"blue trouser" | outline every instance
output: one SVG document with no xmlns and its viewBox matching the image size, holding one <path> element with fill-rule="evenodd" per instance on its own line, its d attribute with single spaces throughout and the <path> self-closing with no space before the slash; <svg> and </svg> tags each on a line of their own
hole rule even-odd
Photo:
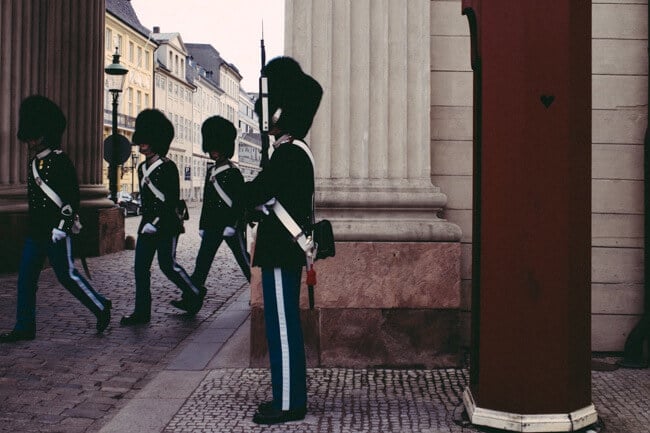
<svg viewBox="0 0 650 433">
<path fill-rule="evenodd" d="M 46 255 L 59 282 L 74 296 L 96 316 L 106 308 L 107 300 L 100 294 L 94 290 L 87 280 L 83 278 L 74 266 L 71 239 L 67 237 L 57 242 L 53 242 L 49 239 L 35 239 L 31 237 L 26 237 L 22 253 L 19 271 L 17 289 L 17 320 L 14 329 L 18 331 L 35 331 L 36 299 L 39 278 Z"/>
<path fill-rule="evenodd" d="M 262 268 L 262 279 L 264 302 L 264 312 L 271 371 L 273 402 L 277 409 L 284 410 L 306 408 L 306 361 L 300 317 L 299 298 L 302 267 L 292 267 L 290 268 Z"/>
<path fill-rule="evenodd" d="M 203 236 L 196 260 L 196 264 L 192 277 L 192 281 L 197 285 L 204 286 L 215 256 L 220 245 L 224 238 L 221 232 L 214 230 L 205 230 Z M 237 230 L 234 236 L 225 237 L 225 241 L 230 248 L 238 264 L 248 281 L 250 281 L 251 272 L 250 269 L 250 257 L 246 248 L 246 242 L 243 231 Z"/>
<path fill-rule="evenodd" d="M 151 310 L 151 267 L 154 256 L 157 252 L 160 269 L 169 280 L 182 290 L 183 296 L 190 299 L 199 295 L 199 290 L 192 282 L 188 274 L 175 260 L 178 235 L 156 234 L 139 234 L 135 252 L 135 264 L 134 268 L 136 284 L 135 314 L 149 317 Z"/>
</svg>

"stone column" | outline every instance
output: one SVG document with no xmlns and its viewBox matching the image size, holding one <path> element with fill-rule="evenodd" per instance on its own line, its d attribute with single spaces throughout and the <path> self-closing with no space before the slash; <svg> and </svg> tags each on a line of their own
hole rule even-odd
<svg viewBox="0 0 650 433">
<path fill-rule="evenodd" d="M 452 365 L 457 362 L 460 271 L 460 228 L 438 217 L 446 202 L 446 196 L 430 181 L 430 57 L 429 0 L 286 0 L 285 54 L 296 59 L 324 88 L 324 96 L 307 141 L 312 147 L 316 163 L 316 219 L 328 218 L 333 223 L 337 245 L 336 257 L 317 262 L 316 311 L 305 310 L 304 323 L 310 364 L 355 366 L 386 365 Z M 263 305 L 254 288 L 253 307 Z M 264 359 L 255 350 L 251 359 Z"/>
<path fill-rule="evenodd" d="M 437 214 L 446 204 L 446 196 L 430 181 L 430 72 L 429 1 L 384 0 L 336 1 L 311 0 L 303 1 L 288 0 L 286 4 L 285 54 L 299 60 L 305 71 L 314 76 L 324 88 L 324 96 L 308 140 L 316 157 L 317 199 L 319 215 L 334 221 L 338 241 L 459 241 L 461 232 L 457 226 L 438 218 Z"/>
<path fill-rule="evenodd" d="M 25 232 L 27 163 L 29 158 L 26 147 L 16 139 L 19 104 L 24 97 L 37 93 L 47 96 L 60 105 L 69 122 L 62 143 L 63 149 L 69 154 L 77 170 L 82 196 L 82 218 L 85 228 L 81 247 L 89 254 L 99 254 L 123 249 L 123 219 L 118 218 L 119 211 L 106 199 L 107 191 L 101 184 L 103 83 L 104 53 L 103 44 L 105 8 L 104 1 L 64 0 L 53 2 L 38 0 L 5 0 L 0 9 L 0 54 L 2 58 L 0 80 L 0 238 L 8 241 L 0 254 L 0 270 L 6 271 L 15 270 Z"/>
</svg>

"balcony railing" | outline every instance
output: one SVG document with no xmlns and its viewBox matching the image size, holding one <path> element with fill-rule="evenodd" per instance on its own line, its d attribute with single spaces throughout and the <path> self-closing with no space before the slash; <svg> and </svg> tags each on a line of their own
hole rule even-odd
<svg viewBox="0 0 650 433">
<path fill-rule="evenodd" d="M 118 113 L 118 128 L 125 129 L 134 130 L 135 126 L 135 118 L 133 117 Z M 112 127 L 112 110 L 104 109 L 104 126 Z"/>
</svg>

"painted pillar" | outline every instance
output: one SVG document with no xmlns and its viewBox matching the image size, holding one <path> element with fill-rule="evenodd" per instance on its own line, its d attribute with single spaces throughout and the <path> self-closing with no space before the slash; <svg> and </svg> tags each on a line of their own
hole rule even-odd
<svg viewBox="0 0 650 433">
<path fill-rule="evenodd" d="M 16 270 L 25 229 L 27 164 L 29 157 L 26 146 L 16 140 L 19 104 L 24 97 L 37 93 L 49 97 L 61 107 L 68 122 L 61 146 L 70 156 L 77 170 L 81 190 L 84 237 L 80 239 L 87 253 L 98 254 L 123 249 L 123 221 L 116 217 L 109 201 L 105 199 L 107 192 L 102 185 L 102 126 L 104 49 L 103 44 L 105 8 L 104 1 L 64 0 L 53 2 L 38 0 L 5 0 L 0 9 L 0 54 L 3 60 L 0 69 L 0 236 L 5 246 L 0 253 L 0 271 Z"/>
<path fill-rule="evenodd" d="M 307 141 L 312 147 L 316 163 L 316 213 L 318 219 L 327 218 L 333 223 L 337 250 L 336 257 L 317 262 L 318 283 L 315 289 L 316 310 L 303 312 L 309 365 L 362 367 L 375 366 L 450 366 L 459 364 L 460 228 L 438 216 L 448 199 L 430 180 L 430 0 L 286 0 L 285 54 L 296 59 L 323 87 L 324 95 Z M 265 364 L 263 333 L 256 329 L 250 334 L 260 339 L 251 343 L 253 363 Z M 252 296 L 254 326 L 261 326 L 262 301 L 254 282 Z"/>
<path fill-rule="evenodd" d="M 473 424 L 517 431 L 573 431 L 597 422 L 597 414 L 591 402 L 590 350 L 591 196 L 591 3 L 568 0 L 545 2 L 527 2 L 463 0 L 463 13 L 468 16 L 472 38 L 472 64 L 475 75 L 475 161 L 472 319 L 473 325 L 470 385 L 464 395 L 466 408 Z"/>
</svg>

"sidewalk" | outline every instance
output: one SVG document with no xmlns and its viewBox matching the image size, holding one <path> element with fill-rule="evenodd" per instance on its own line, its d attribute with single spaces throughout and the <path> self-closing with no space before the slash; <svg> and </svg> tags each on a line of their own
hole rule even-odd
<svg viewBox="0 0 650 433">
<path fill-rule="evenodd" d="M 152 274 L 154 307 L 151 324 L 139 327 L 120 327 L 119 318 L 132 310 L 134 287 L 132 270 L 133 250 L 89 259 L 95 287 L 114 301 L 112 324 L 103 336 L 95 336 L 93 317 L 57 283 L 50 269 L 42 273 L 38 297 L 37 338 L 33 341 L 0 346 L 0 432 L 122 433 L 259 432 L 477 432 L 491 431 L 472 426 L 465 420 L 462 393 L 468 382 L 467 369 L 415 370 L 321 368 L 308 370 L 308 415 L 303 421 L 273 426 L 259 426 L 251 422 L 257 403 L 270 399 L 269 369 L 249 369 L 249 292 L 247 284 L 227 248 L 221 248 L 213 266 L 205 306 L 195 318 L 188 319 L 168 304 L 179 293 L 154 265 Z M 618 359 L 604 356 L 594 361 L 592 398 L 603 424 L 594 429 L 601 432 L 636 433 L 650 432 L 650 369 L 604 371 Z M 0 330 L 11 329 L 15 315 L 15 275 L 0 276 Z M 179 245 L 178 260 L 189 272 L 193 267 L 193 255 L 198 247 L 197 210 L 190 208 L 191 218 Z M 139 218 L 127 218 L 127 233 L 133 230 Z"/>
<path fill-rule="evenodd" d="M 305 420 L 272 426 L 260 426 L 251 422 L 257 403 L 270 399 L 270 379 L 268 370 L 248 368 L 249 330 L 248 292 L 244 292 L 210 323 L 205 322 L 185 344 L 184 349 L 135 397 L 102 429 L 100 433 L 128 432 L 132 433 L 249 432 L 470 432 L 491 432 L 496 430 L 474 427 L 467 421 L 462 402 L 462 393 L 468 382 L 468 370 L 462 369 L 416 370 L 321 368 L 308 370 L 308 414 Z M 613 368 L 617 357 L 594 358 L 593 385 L 592 397 L 601 418 L 598 424 L 582 432 L 642 433 L 650 431 L 650 370 L 603 370 Z"/>
</svg>

